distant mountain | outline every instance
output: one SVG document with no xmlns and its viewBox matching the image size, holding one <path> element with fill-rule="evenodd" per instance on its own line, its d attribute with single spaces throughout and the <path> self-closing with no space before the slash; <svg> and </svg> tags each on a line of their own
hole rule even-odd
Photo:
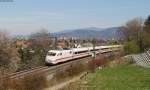
<svg viewBox="0 0 150 90">
<path fill-rule="evenodd" d="M 120 31 L 121 27 L 115 27 L 103 29 L 103 28 L 90 27 L 90 28 L 77 29 L 73 30 L 68 30 L 55 33 L 52 33 L 53 36 L 60 37 L 68 37 L 69 38 L 74 37 L 82 39 L 94 39 L 92 38 L 99 39 L 106 39 L 104 40 L 109 39 L 117 39 L 117 33 L 119 29 Z"/>
</svg>

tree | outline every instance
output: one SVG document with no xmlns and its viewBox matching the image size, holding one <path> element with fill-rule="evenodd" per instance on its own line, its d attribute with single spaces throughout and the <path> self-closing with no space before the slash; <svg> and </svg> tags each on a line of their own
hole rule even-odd
<svg viewBox="0 0 150 90">
<path fill-rule="evenodd" d="M 150 49 L 150 38 L 149 40 L 150 32 L 150 16 L 145 20 L 144 25 L 144 30 L 143 34 L 144 32 L 143 37 L 143 45 L 144 43 L 143 47 L 145 47 L 145 51 L 146 50 Z"/>
<path fill-rule="evenodd" d="M 47 30 L 44 29 L 40 30 L 41 31 L 35 33 L 30 36 L 28 40 L 32 43 L 30 49 L 34 50 L 34 52 L 32 55 L 29 51 L 29 50 L 24 49 L 23 51 L 25 56 L 23 57 L 27 57 L 24 59 L 28 60 L 27 65 L 30 67 L 38 66 L 40 65 L 44 65 L 44 62 L 47 51 L 50 50 L 51 47 L 50 47 L 52 43 L 52 41 L 50 37 L 50 35 Z"/>
<path fill-rule="evenodd" d="M 135 42 L 138 47 L 139 47 L 140 51 L 140 52 L 144 51 L 143 42 L 143 28 L 142 23 L 143 25 L 142 20 L 143 19 L 137 18 L 135 19 L 134 19 L 128 22 L 127 23 L 124 27 L 122 31 L 123 33 L 124 41 L 129 42 Z M 131 45 L 130 43 L 129 45 Z M 126 49 L 128 49 L 127 47 Z"/>
<path fill-rule="evenodd" d="M 142 19 L 136 18 L 138 19 L 134 19 L 130 21 L 125 25 L 123 31 L 122 29 L 124 40 L 124 41 L 129 42 L 133 42 L 131 41 L 135 42 L 138 47 L 139 47 L 140 51 L 141 52 L 148 51 L 146 50 L 150 49 L 150 38 L 149 40 L 150 32 L 150 15 L 145 21 L 143 24 Z M 131 45 L 130 43 L 129 45 Z M 128 49 L 127 47 L 126 49 Z"/>
<path fill-rule="evenodd" d="M 32 43 L 32 44 L 31 48 L 35 49 L 39 49 L 45 51 L 49 50 L 50 48 L 50 44 L 51 46 L 52 41 L 50 37 L 50 35 L 47 30 L 43 29 L 42 30 L 38 32 L 31 35 L 29 39 Z"/>
<path fill-rule="evenodd" d="M 50 47 L 52 43 L 52 41 L 50 37 L 50 35 L 47 30 L 43 29 L 35 33 L 31 34 L 27 40 L 25 40 L 26 42 L 24 43 L 28 45 L 27 46 L 26 48 L 20 48 L 18 51 L 20 55 L 21 61 L 21 65 L 19 69 L 20 70 L 28 69 L 39 66 L 45 65 L 45 57 L 47 53 L 48 49 L 49 51 L 51 47 Z"/>
<path fill-rule="evenodd" d="M 13 43 L 13 42 L 10 36 L 5 32 L 0 32 L 0 67 L 1 71 L 2 69 L 6 71 L 7 72 L 8 71 L 9 72 L 13 72 L 17 70 L 19 66 L 19 62 L 20 60 L 19 55 L 17 49 L 16 49 L 14 44 Z"/>
<path fill-rule="evenodd" d="M 143 46 L 145 51 L 146 51 L 150 49 L 150 41 L 149 36 L 150 38 L 150 33 L 148 33 L 144 32 L 143 37 Z"/>
<path fill-rule="evenodd" d="M 126 37 L 128 41 L 135 40 L 139 40 L 140 36 L 141 33 L 140 33 L 142 25 L 142 22 L 140 18 L 135 18 L 137 19 L 134 19 L 128 22 L 127 23 L 125 26 L 125 32 L 124 30 L 125 37 Z"/>
<path fill-rule="evenodd" d="M 150 33 L 150 16 L 149 16 L 144 23 L 144 31 L 148 33 Z"/>
</svg>

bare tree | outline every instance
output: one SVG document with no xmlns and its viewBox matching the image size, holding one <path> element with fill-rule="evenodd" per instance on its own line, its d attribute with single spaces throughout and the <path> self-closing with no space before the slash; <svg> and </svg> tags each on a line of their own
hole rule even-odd
<svg viewBox="0 0 150 90">
<path fill-rule="evenodd" d="M 5 32 L 0 32 L 0 69 L 3 70 L 7 71 L 12 72 L 16 71 L 18 68 L 18 64 L 20 60 L 17 49 L 16 49 L 14 44 L 13 46 L 13 42 L 10 36 Z"/>
<path fill-rule="evenodd" d="M 46 29 L 43 29 L 38 32 L 31 35 L 29 39 L 30 40 L 32 41 L 32 48 L 37 49 L 37 48 L 45 51 L 49 50 L 50 46 L 52 42 L 51 37 L 50 39 L 50 35 Z"/>
<path fill-rule="evenodd" d="M 132 20 L 128 22 L 127 22 L 122 31 L 123 31 L 124 39 L 127 41 L 135 40 L 139 40 L 141 32 L 140 33 L 142 26 L 142 19 L 138 18 Z"/>
<path fill-rule="evenodd" d="M 25 66 L 29 67 L 33 67 L 41 65 L 44 65 L 44 62 L 45 56 L 47 52 L 50 48 L 52 41 L 50 37 L 50 35 L 48 31 L 44 29 L 40 30 L 40 31 L 35 33 L 30 36 L 28 40 L 32 43 L 30 47 L 29 48 L 30 49 L 26 49 L 23 50 L 24 55 L 22 59 L 24 63 L 28 64 Z M 34 52 L 33 54 L 29 52 L 31 50 L 28 50 L 31 49 L 35 51 Z"/>
<path fill-rule="evenodd" d="M 144 31 L 148 33 L 150 33 L 150 16 L 147 16 L 149 17 L 145 20 L 144 25 Z"/>
<path fill-rule="evenodd" d="M 143 31 L 143 20 L 140 18 L 136 18 L 128 22 L 127 23 L 124 27 L 122 31 L 123 32 L 124 40 L 127 42 L 135 42 L 133 43 L 137 45 L 137 47 L 139 47 L 140 52 L 144 51 L 143 42 L 143 34 L 144 36 Z"/>
<path fill-rule="evenodd" d="M 143 42 L 144 45 L 142 46 L 145 47 L 145 51 L 146 50 L 150 49 L 150 38 L 149 40 L 150 32 L 150 16 L 145 20 L 144 25 L 144 29 Z"/>
</svg>

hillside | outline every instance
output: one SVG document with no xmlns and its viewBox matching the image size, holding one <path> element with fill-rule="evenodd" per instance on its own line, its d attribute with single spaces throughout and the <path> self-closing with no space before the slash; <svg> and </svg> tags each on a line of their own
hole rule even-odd
<svg viewBox="0 0 150 90">
<path fill-rule="evenodd" d="M 99 39 L 117 39 L 117 34 L 118 30 L 122 29 L 119 27 L 115 27 L 103 29 L 101 28 L 91 27 L 89 28 L 78 29 L 72 30 L 67 30 L 55 33 L 52 33 L 52 35 L 59 37 L 70 37 L 68 38 L 73 37 L 74 37 L 82 39 L 94 39 L 92 38 Z"/>
</svg>

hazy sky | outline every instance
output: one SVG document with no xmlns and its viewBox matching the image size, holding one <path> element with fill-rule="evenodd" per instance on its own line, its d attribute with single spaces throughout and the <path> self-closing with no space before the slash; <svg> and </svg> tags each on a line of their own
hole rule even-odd
<svg viewBox="0 0 150 90">
<path fill-rule="evenodd" d="M 132 19 L 138 17 L 146 18 L 150 13 L 150 0 L 14 0 L 14 2 L 0 2 L 0 29 L 2 30 L 6 30 L 12 34 L 29 34 L 33 32 L 37 31 L 43 28 L 47 29 L 51 32 L 54 32 L 69 29 L 83 28 L 90 27 L 98 27 L 102 28 L 119 26 L 125 24 L 127 21 Z"/>
</svg>

